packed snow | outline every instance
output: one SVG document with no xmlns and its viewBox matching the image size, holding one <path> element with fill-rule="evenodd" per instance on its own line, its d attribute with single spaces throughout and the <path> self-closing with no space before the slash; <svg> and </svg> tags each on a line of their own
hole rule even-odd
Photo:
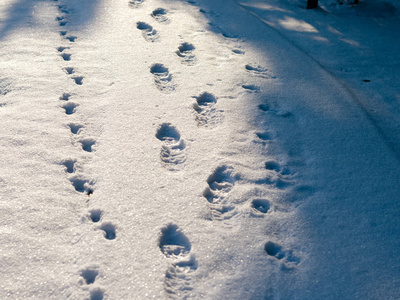
<svg viewBox="0 0 400 300">
<path fill-rule="evenodd" d="M 306 0 L 0 0 L 0 232 L 0 299 L 400 299 L 400 55 L 400 1 L 362 0 L 355 6 L 350 1 L 320 0 L 318 9 L 306 10 Z"/>
</svg>

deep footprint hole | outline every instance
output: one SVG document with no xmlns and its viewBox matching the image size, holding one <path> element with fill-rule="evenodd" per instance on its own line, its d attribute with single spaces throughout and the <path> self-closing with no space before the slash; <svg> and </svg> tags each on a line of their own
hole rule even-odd
<svg viewBox="0 0 400 300">
<path fill-rule="evenodd" d="M 79 124 L 72 124 L 72 123 L 68 125 L 70 127 L 71 133 L 76 134 L 78 134 L 80 129 L 84 127 L 83 126 Z"/>
<path fill-rule="evenodd" d="M 267 141 L 272 140 L 272 135 L 268 132 L 260 132 L 256 133 L 257 137 L 264 141 Z"/>
<path fill-rule="evenodd" d="M 153 29 L 154 28 L 150 25 L 144 22 L 137 22 L 137 28 L 140 30 L 152 31 Z"/>
<path fill-rule="evenodd" d="M 63 107 L 65 109 L 65 113 L 68 115 L 72 115 L 71 114 L 75 113 L 77 105 L 75 103 L 69 102 L 70 103 L 66 103 Z"/>
<path fill-rule="evenodd" d="M 156 138 L 162 141 L 169 140 L 179 141 L 180 139 L 180 134 L 174 126 L 173 126 L 169 123 L 163 123 L 158 129 L 156 134 Z"/>
<path fill-rule="evenodd" d="M 89 218 L 90 218 L 92 222 L 96 223 L 100 221 L 103 214 L 103 211 L 99 209 L 94 209 L 89 211 Z"/>
<path fill-rule="evenodd" d="M 195 48 L 192 44 L 188 43 L 184 42 L 186 43 L 182 43 L 178 48 L 181 53 L 193 51 Z"/>
<path fill-rule="evenodd" d="M 75 76 L 77 77 L 72 77 L 73 81 L 74 80 L 77 85 L 81 85 L 83 84 L 82 80 L 83 82 L 83 77 L 81 76 Z"/>
<path fill-rule="evenodd" d="M 198 105 L 202 106 L 206 105 L 210 103 L 216 103 L 217 101 L 216 97 L 212 94 L 207 92 L 203 92 L 202 94 L 196 97 L 194 97 L 197 101 Z"/>
<path fill-rule="evenodd" d="M 57 48 L 57 51 L 62 52 L 67 49 L 69 49 L 69 47 L 65 47 L 61 46 Z"/>
<path fill-rule="evenodd" d="M 74 73 L 75 72 L 73 67 L 65 67 L 64 69 L 67 74 L 70 75 Z"/>
<path fill-rule="evenodd" d="M 111 240 L 115 239 L 116 237 L 116 226 L 111 223 L 112 222 L 106 222 L 108 223 L 103 223 L 100 227 L 100 229 L 104 231 L 104 235 L 106 239 Z"/>
<path fill-rule="evenodd" d="M 82 149 L 87 152 L 92 152 L 92 146 L 96 144 L 95 140 L 91 139 L 84 139 L 86 140 L 81 140 L 80 142 L 82 145 Z"/>
<path fill-rule="evenodd" d="M 189 253 L 191 249 L 191 244 L 189 240 L 183 232 L 179 228 L 177 225 L 170 223 L 165 227 L 161 229 L 161 234 L 159 242 L 159 246 L 161 250 L 167 257 L 172 256 L 178 256 L 184 254 Z"/>
<path fill-rule="evenodd" d="M 68 101 L 69 99 L 70 96 L 71 98 L 71 94 L 67 93 L 63 93 L 62 96 L 59 97 L 59 100 Z"/>
<path fill-rule="evenodd" d="M 169 73 L 168 68 L 167 68 L 162 64 L 156 63 L 151 66 L 150 71 L 153 74 L 167 74 Z"/>
<path fill-rule="evenodd" d="M 278 244 L 271 241 L 268 241 L 265 245 L 264 249 L 267 253 L 268 255 L 273 256 L 279 259 L 283 258 L 282 247 Z"/>
<path fill-rule="evenodd" d="M 265 162 L 265 168 L 268 170 L 272 170 L 278 172 L 281 170 L 280 164 L 277 162 L 273 160 L 272 160 Z"/>
<path fill-rule="evenodd" d="M 62 52 L 61 57 L 66 61 L 70 61 L 71 59 L 71 54 L 63 53 Z"/>
<path fill-rule="evenodd" d="M 252 206 L 255 210 L 264 214 L 268 212 L 269 211 L 271 206 L 269 201 L 265 199 L 254 199 L 251 204 Z"/>
<path fill-rule="evenodd" d="M 99 288 L 95 288 L 90 291 L 90 300 L 103 300 L 104 296 L 104 294 L 103 290 Z"/>
<path fill-rule="evenodd" d="M 86 188 L 85 185 L 87 182 L 87 180 L 77 178 L 73 178 L 69 180 L 71 181 L 71 182 L 76 191 L 81 193 L 85 192 Z"/>
<path fill-rule="evenodd" d="M 74 41 L 78 38 L 75 36 L 68 36 L 65 38 L 71 42 L 76 42 Z"/>
<path fill-rule="evenodd" d="M 74 166 L 76 162 L 76 160 L 67 160 L 62 163 L 66 168 L 66 172 L 69 173 L 73 173 L 75 170 L 75 166 Z"/>
<path fill-rule="evenodd" d="M 153 16 L 166 15 L 167 11 L 166 9 L 162 8 L 159 8 L 155 9 L 152 13 Z"/>
<path fill-rule="evenodd" d="M 96 267 L 90 267 L 81 271 L 81 275 L 85 280 L 86 284 L 92 284 L 96 281 L 95 280 L 99 273 Z"/>
</svg>

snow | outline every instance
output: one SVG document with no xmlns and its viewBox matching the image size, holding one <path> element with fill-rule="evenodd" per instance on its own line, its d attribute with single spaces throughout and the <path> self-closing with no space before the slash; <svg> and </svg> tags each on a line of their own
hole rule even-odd
<svg viewBox="0 0 400 300">
<path fill-rule="evenodd" d="M 399 187 L 400 163 L 399 21 L 400 2 L 360 0 L 358 5 L 339 4 L 333 0 L 319 0 L 319 9 L 305 10 L 306 1 L 294 0 L 199 0 L 191 1 L 153 0 L 89 1 L 67 0 L 3 0 L 0 4 L 0 147 L 2 155 L 0 162 L 0 266 L 0 299 L 398 299 L 400 295 L 400 261 L 398 254 L 400 243 Z"/>
</svg>

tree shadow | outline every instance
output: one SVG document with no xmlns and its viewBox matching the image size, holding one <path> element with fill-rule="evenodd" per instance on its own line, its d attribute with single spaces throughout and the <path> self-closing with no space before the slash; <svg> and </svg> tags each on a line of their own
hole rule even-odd
<svg viewBox="0 0 400 300">
<path fill-rule="evenodd" d="M 72 30 L 77 31 L 81 30 L 96 17 L 99 0 L 86 1 L 68 0 L 61 1 L 55 0 L 51 1 L 47 0 L 14 0 L 4 12 L 4 15 L 0 24 L 0 40 L 2 40 L 12 32 L 26 27 L 31 28 L 37 26 L 39 17 L 35 12 L 38 6 L 46 3 L 55 6 L 57 13 L 55 16 L 55 24 L 59 20 L 59 26 L 64 30 Z"/>
</svg>

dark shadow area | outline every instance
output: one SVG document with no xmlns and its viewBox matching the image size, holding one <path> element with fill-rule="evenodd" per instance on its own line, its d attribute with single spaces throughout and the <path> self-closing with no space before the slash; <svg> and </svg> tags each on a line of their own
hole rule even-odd
<svg viewBox="0 0 400 300">
<path fill-rule="evenodd" d="M 39 17 L 34 13 L 37 6 L 46 3 L 49 5 L 54 5 L 56 9 L 56 13 L 54 16 L 54 22 L 55 26 L 59 21 L 58 28 L 66 31 L 70 30 L 79 31 L 89 24 L 96 17 L 98 8 L 99 0 L 84 1 L 72 0 L 57 1 L 45 0 L 14 0 L 5 13 L 5 17 L 0 24 L 0 40 L 4 39 L 9 34 L 15 30 L 23 28 L 30 28 L 35 27 L 35 23 Z"/>
</svg>

